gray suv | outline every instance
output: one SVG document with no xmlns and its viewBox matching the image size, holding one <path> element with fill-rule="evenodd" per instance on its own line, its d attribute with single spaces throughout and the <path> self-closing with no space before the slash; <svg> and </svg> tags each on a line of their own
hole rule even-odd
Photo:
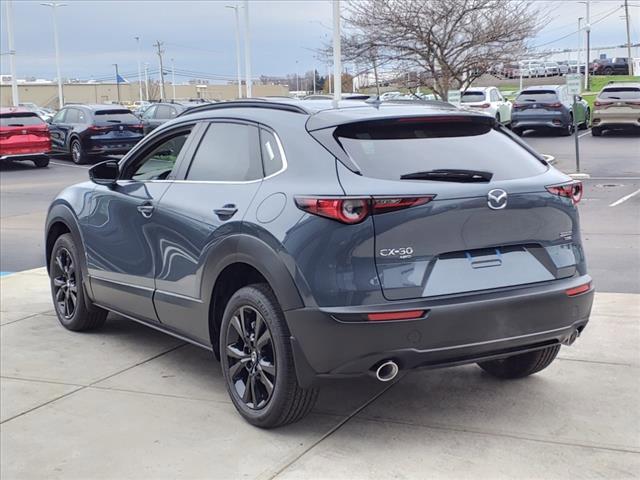
<svg viewBox="0 0 640 480">
<path fill-rule="evenodd" d="M 477 363 L 484 371 L 501 378 L 521 378 L 550 365 L 562 345 L 571 344 L 588 323 L 594 290 L 586 269 L 576 208 L 583 186 L 555 169 L 492 117 L 460 110 L 441 102 L 411 104 L 344 102 L 336 109 L 327 101 L 267 101 L 252 100 L 203 105 L 159 127 L 118 162 L 110 160 L 90 169 L 91 181 L 68 187 L 51 203 L 46 223 L 46 255 L 56 313 L 63 326 L 76 332 L 102 326 L 109 310 L 213 352 L 219 360 L 230 396 L 239 413 L 255 426 L 272 427 L 299 420 L 312 408 L 323 380 L 371 375 L 382 382 L 392 381 L 400 370 Z"/>
</svg>

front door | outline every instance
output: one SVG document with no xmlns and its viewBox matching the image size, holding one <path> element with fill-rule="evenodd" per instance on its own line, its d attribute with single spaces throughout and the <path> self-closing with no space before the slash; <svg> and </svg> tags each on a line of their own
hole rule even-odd
<svg viewBox="0 0 640 480">
<path fill-rule="evenodd" d="M 51 138 L 52 148 L 53 151 L 65 151 L 65 143 L 67 134 L 70 127 L 65 122 L 66 115 L 69 109 L 66 109 L 62 109 L 58 112 L 55 115 L 52 119 L 49 126 Z"/>
<path fill-rule="evenodd" d="M 120 178 L 114 187 L 96 186 L 88 214 L 83 218 L 82 227 L 86 245 L 92 246 L 86 252 L 91 284 L 96 303 L 130 316 L 147 321 L 158 321 L 153 304 L 155 261 L 151 245 L 158 233 L 155 218 L 158 203 L 171 184 L 173 171 L 185 152 L 192 126 L 171 130 L 144 149 L 130 157 L 121 166 Z"/>
</svg>

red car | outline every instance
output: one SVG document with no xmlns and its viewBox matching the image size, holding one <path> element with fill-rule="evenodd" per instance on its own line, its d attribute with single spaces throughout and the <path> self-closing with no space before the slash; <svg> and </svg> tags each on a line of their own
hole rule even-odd
<svg viewBox="0 0 640 480">
<path fill-rule="evenodd" d="M 23 108 L 0 108 L 0 162 L 11 161 L 33 161 L 36 167 L 46 167 L 49 163 L 49 157 L 48 153 L 51 149 L 51 139 L 48 126 L 36 113 Z"/>
</svg>

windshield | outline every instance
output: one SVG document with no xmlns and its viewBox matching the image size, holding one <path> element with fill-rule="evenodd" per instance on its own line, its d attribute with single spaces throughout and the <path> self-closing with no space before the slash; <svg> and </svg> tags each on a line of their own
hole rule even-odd
<svg viewBox="0 0 640 480">
<path fill-rule="evenodd" d="M 483 92 L 471 91 L 467 91 L 462 95 L 461 102 L 464 103 L 471 103 L 484 101 L 485 97 L 485 93 Z"/>
<path fill-rule="evenodd" d="M 636 87 L 610 87 L 605 89 L 600 93 L 599 97 L 602 99 L 615 99 L 613 100 L 622 99 L 624 100 L 629 99 L 640 99 L 640 88 Z"/>
</svg>

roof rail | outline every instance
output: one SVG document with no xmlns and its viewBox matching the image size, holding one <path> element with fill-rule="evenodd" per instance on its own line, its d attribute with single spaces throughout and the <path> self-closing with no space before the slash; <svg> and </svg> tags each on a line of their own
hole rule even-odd
<svg viewBox="0 0 640 480">
<path fill-rule="evenodd" d="M 301 106 L 288 103 L 277 102 L 254 99 L 249 99 L 245 100 L 237 100 L 199 105 L 188 108 L 178 116 L 183 116 L 189 114 L 212 110 L 235 108 L 260 108 L 278 110 L 304 114 L 310 114 L 311 112 Z"/>
</svg>

